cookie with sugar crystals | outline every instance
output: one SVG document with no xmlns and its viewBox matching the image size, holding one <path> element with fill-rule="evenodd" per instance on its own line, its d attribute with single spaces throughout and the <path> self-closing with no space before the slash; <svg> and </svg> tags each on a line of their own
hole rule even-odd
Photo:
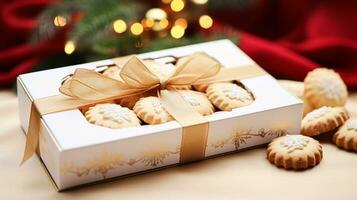
<svg viewBox="0 0 357 200">
<path fill-rule="evenodd" d="M 206 92 L 209 100 L 217 107 L 222 110 L 225 111 L 231 111 L 232 109 L 241 107 L 246 106 L 252 103 L 254 100 L 253 96 L 246 90 L 243 88 L 237 85 L 238 84 L 223 82 L 225 83 L 214 83 L 209 85 Z"/>
<path fill-rule="evenodd" d="M 344 107 L 327 107 L 326 106 L 316 109 L 309 113 L 303 118 L 302 123 L 301 132 L 303 135 L 312 136 L 320 135 L 321 134 L 332 130 L 342 125 L 349 117 L 348 113 Z"/>
<path fill-rule="evenodd" d="M 102 104 L 98 104 L 94 106 L 89 108 L 85 113 L 85 117 L 90 123 L 101 126 L 114 129 L 123 128 L 127 127 L 140 126 L 140 121 L 133 111 L 129 109 L 116 104 L 106 103 Z"/>
<path fill-rule="evenodd" d="M 185 100 L 190 103 L 191 107 L 192 105 L 196 111 L 203 115 L 209 115 L 213 113 L 214 113 L 214 108 L 213 106 L 208 99 L 205 93 L 189 90 L 178 90 L 178 91 Z"/>
<path fill-rule="evenodd" d="M 175 70 L 175 66 L 171 64 L 163 64 L 156 62 L 153 60 L 144 60 L 143 62 L 148 66 L 150 71 L 155 74 L 161 79 L 165 79 L 169 77 L 173 72 Z M 174 89 L 179 90 L 188 90 L 192 88 L 191 85 L 174 85 L 176 86 L 170 86 Z"/>
<path fill-rule="evenodd" d="M 267 152 L 267 159 L 273 164 L 279 167 L 284 167 L 282 168 L 288 169 L 301 170 L 316 166 L 322 160 L 323 154 L 322 147 L 320 143 L 316 140 L 310 137 L 305 136 L 301 135 L 288 135 L 276 138 L 268 145 Z"/>
<path fill-rule="evenodd" d="M 338 106 L 344 106 L 346 102 L 348 95 L 347 88 L 340 76 L 340 75 L 333 70 L 324 68 L 318 68 L 310 72 L 309 72 L 304 81 L 305 86 L 305 90 L 304 94 L 306 98 L 314 108 L 318 108 L 324 106 L 329 106 L 333 107 Z"/>
<path fill-rule="evenodd" d="M 344 125 L 340 127 L 338 131 L 334 134 L 333 139 L 333 141 L 336 145 L 337 146 L 346 150 L 352 150 L 357 152 L 357 119 L 350 119 L 346 121 Z"/>
<path fill-rule="evenodd" d="M 173 119 L 173 118 L 164 108 L 161 103 L 159 97 L 150 96 L 148 97 L 144 97 L 139 100 L 135 105 L 133 109 L 137 116 L 145 122 L 152 125 L 155 124 L 159 124 L 174 120 Z"/>
</svg>

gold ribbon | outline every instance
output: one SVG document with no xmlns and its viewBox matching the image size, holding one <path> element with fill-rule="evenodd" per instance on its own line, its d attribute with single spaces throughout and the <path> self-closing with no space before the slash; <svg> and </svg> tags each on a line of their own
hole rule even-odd
<svg viewBox="0 0 357 200">
<path fill-rule="evenodd" d="M 65 82 L 59 89 L 62 94 L 38 99 L 34 100 L 32 104 L 24 156 L 21 164 L 31 157 L 36 151 L 38 147 L 39 139 L 40 119 L 42 115 L 69 110 L 75 109 L 93 104 L 115 99 L 141 94 L 149 90 L 157 89 L 161 102 L 164 107 L 180 124 L 183 128 L 180 157 L 180 163 L 190 162 L 204 158 L 209 125 L 207 120 L 201 115 L 187 102 L 182 97 L 172 86 L 207 84 L 218 82 L 236 80 L 263 75 L 267 73 L 256 65 L 244 66 L 229 68 L 221 68 L 219 62 L 204 53 L 196 53 L 189 56 L 179 59 L 176 64 L 175 70 L 166 80 L 162 80 L 149 70 L 141 60 L 134 56 L 124 58 L 126 62 L 121 70 L 120 75 L 123 81 L 114 80 L 92 70 L 77 68 L 71 79 Z M 123 59 L 113 59 L 114 63 L 122 63 Z"/>
</svg>

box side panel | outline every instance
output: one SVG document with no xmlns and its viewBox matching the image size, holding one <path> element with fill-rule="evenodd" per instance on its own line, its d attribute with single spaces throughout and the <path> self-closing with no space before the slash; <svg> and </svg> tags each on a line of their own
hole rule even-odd
<svg viewBox="0 0 357 200">
<path fill-rule="evenodd" d="M 60 181 L 58 185 L 60 190 L 83 184 L 138 172 L 152 169 L 171 165 L 179 163 L 179 153 L 181 141 L 181 128 L 177 128 L 169 131 L 164 131 L 153 134 L 115 141 L 94 146 L 90 146 L 83 148 L 75 149 L 62 152 L 60 162 Z"/>
<path fill-rule="evenodd" d="M 17 91 L 19 110 L 19 114 L 20 122 L 22 129 L 26 132 L 28 128 L 29 119 L 31 107 L 31 98 L 28 93 L 26 88 L 21 79 L 21 77 L 20 75 L 17 79 Z"/>
<path fill-rule="evenodd" d="M 58 185 L 60 179 L 59 174 L 59 166 L 60 154 L 60 150 L 58 145 L 51 134 L 45 123 L 41 120 L 40 132 L 39 143 L 40 152 L 40 156 L 48 171 L 56 185 Z"/>
<path fill-rule="evenodd" d="M 265 111 L 231 118 L 223 120 L 214 121 L 210 123 L 208 139 L 205 153 L 207 157 L 215 155 L 238 150 L 270 142 L 272 139 L 287 134 L 300 134 L 300 125 L 303 109 L 303 105 L 301 103 L 289 106 Z"/>
</svg>

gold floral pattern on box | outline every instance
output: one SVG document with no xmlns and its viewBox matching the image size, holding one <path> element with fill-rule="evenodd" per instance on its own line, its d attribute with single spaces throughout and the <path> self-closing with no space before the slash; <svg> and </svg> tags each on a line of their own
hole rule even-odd
<svg viewBox="0 0 357 200">
<path fill-rule="evenodd" d="M 65 174 L 74 174 L 80 177 L 85 175 L 89 175 L 91 173 L 96 174 L 100 174 L 104 180 L 106 178 L 109 171 L 115 169 L 119 167 L 128 166 L 133 166 L 139 163 L 143 164 L 150 167 L 155 167 L 161 164 L 164 164 L 164 162 L 169 156 L 180 153 L 179 152 L 180 147 L 177 147 L 176 151 L 171 151 L 164 149 L 160 148 L 152 149 L 145 151 L 137 158 L 132 158 L 127 161 L 122 158 L 121 154 L 115 153 L 117 154 L 112 153 L 104 152 L 98 156 L 89 159 L 81 166 L 77 166 L 72 163 L 66 163 L 61 166 L 61 172 Z"/>
<path fill-rule="evenodd" d="M 177 147 L 176 151 L 169 151 L 162 149 L 154 149 L 146 151 L 144 151 L 140 157 L 131 159 L 126 163 L 129 165 L 133 165 L 140 162 L 144 164 L 147 166 L 155 167 L 161 164 L 164 164 L 164 160 L 168 157 L 173 154 L 177 154 L 179 151 L 179 147 Z"/>
<path fill-rule="evenodd" d="M 272 130 L 267 130 L 263 128 L 260 128 L 257 133 L 252 133 L 251 129 L 241 130 L 243 131 L 237 131 L 231 134 L 228 138 L 221 140 L 215 142 L 210 145 L 214 147 L 215 148 L 223 148 L 225 145 L 230 144 L 234 145 L 235 149 L 238 150 L 242 144 L 247 144 L 248 140 L 259 137 L 261 138 L 265 138 L 266 136 L 273 137 L 278 137 L 283 136 L 288 134 L 287 130 L 282 129 Z"/>
<path fill-rule="evenodd" d="M 61 166 L 61 172 L 65 174 L 70 173 L 75 174 L 79 177 L 90 174 L 91 172 L 95 174 L 100 174 L 103 178 L 104 179 L 109 171 L 120 166 L 124 166 L 125 162 L 120 154 L 107 153 L 109 152 L 104 152 L 98 156 L 88 159 L 84 165 L 82 166 L 76 166 L 72 163 L 68 163 Z"/>
</svg>

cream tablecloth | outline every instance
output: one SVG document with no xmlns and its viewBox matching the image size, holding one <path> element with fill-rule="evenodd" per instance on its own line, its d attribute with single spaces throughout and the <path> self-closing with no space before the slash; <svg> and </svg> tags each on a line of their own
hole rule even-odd
<svg viewBox="0 0 357 200">
<path fill-rule="evenodd" d="M 258 149 L 250 150 L 179 167 L 170 168 L 142 175 L 122 179 L 111 182 L 85 187 L 59 193 L 53 187 L 37 157 L 33 157 L 20 168 L 19 164 L 24 146 L 25 138 L 19 125 L 17 99 L 16 95 L 9 91 L 0 91 L 0 200 L 11 199 L 94 199 L 98 200 L 109 199 L 238 199 L 277 199 L 291 200 L 296 199 L 301 200 L 316 199 L 357 199 L 357 154 L 341 150 L 329 142 L 328 137 L 322 138 L 324 157 L 321 163 L 314 168 L 302 172 L 288 171 L 277 168 L 269 163 L 266 159 L 266 153 L 264 147 Z M 352 116 L 357 117 L 357 93 L 351 95 L 347 106 Z"/>
</svg>

